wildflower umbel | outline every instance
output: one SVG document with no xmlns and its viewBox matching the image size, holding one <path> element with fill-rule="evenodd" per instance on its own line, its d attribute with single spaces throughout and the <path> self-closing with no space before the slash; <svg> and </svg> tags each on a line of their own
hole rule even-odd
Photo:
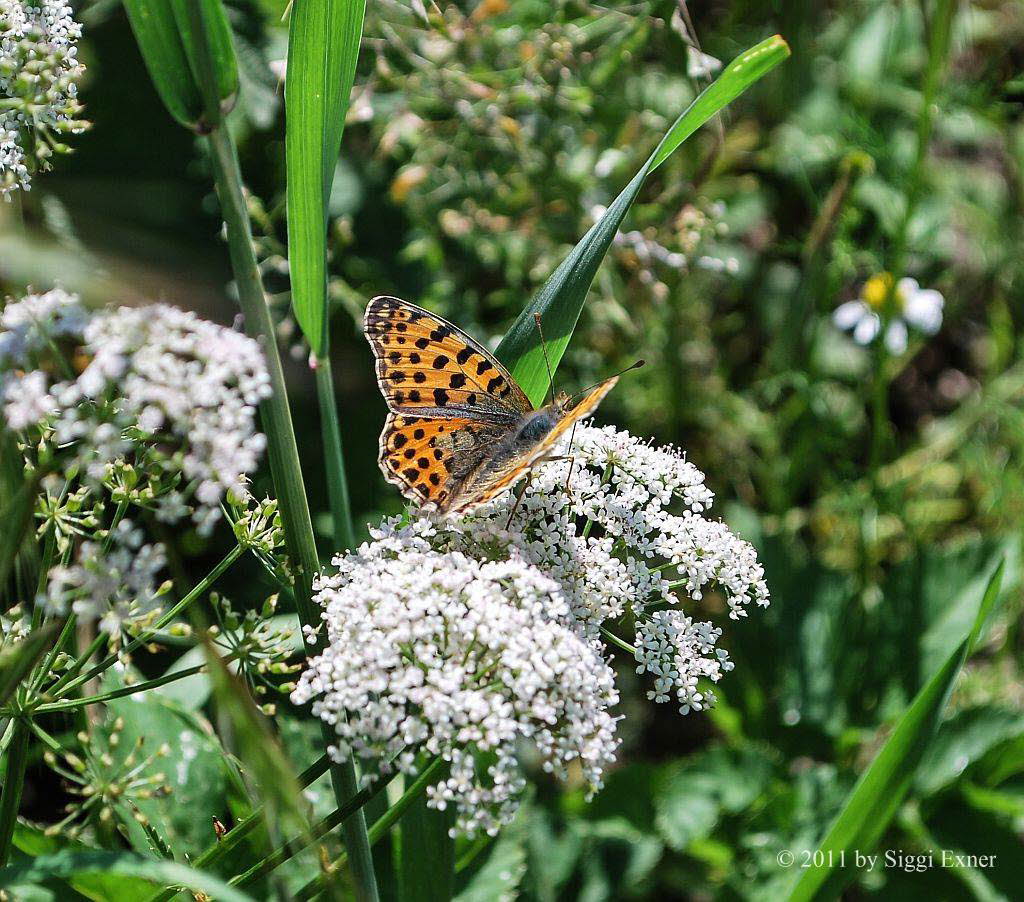
<svg viewBox="0 0 1024 902">
<path fill-rule="evenodd" d="M 143 543 L 143 533 L 128 520 L 121 520 L 102 543 L 89 540 L 81 543 L 72 564 L 55 566 L 50 572 L 45 602 L 49 609 L 57 614 L 75 613 L 81 620 L 98 621 L 99 629 L 117 638 L 124 629 L 146 626 L 161 612 L 163 596 L 170 590 L 170 583 L 159 578 L 166 565 L 166 555 L 162 545 Z"/>
<path fill-rule="evenodd" d="M 582 637 L 555 582 L 521 560 L 478 562 L 458 552 L 437 553 L 420 542 L 385 540 L 366 545 L 357 553 L 336 558 L 338 574 L 320 579 L 317 588 L 328 630 L 328 649 L 310 662 L 292 698 L 299 703 L 314 699 L 313 711 L 337 730 L 336 756 L 351 753 L 383 769 L 392 757 L 402 771 L 414 771 L 419 750 L 450 761 L 450 777 L 428 789 L 429 803 L 435 808 L 455 807 L 457 831 L 472 834 L 482 829 L 492 834 L 515 813 L 516 798 L 525 785 L 516 765 L 516 745 L 526 739 L 538 749 L 548 770 L 562 775 L 571 761 L 579 761 L 589 786 L 596 790 L 617 746 L 610 707 L 618 701 L 612 673 L 597 646 Z"/>
<path fill-rule="evenodd" d="M 327 649 L 309 664 L 292 699 L 299 703 L 313 700 L 313 711 L 337 730 L 340 753 L 353 752 L 373 767 L 393 758 L 403 770 L 415 769 L 418 752 L 440 755 L 452 764 L 450 777 L 429 791 L 432 806 L 455 805 L 460 832 L 493 831 L 513 815 L 522 781 L 515 766 L 517 740 L 526 739 L 537 745 L 547 768 L 559 774 L 577 757 L 590 787 L 596 790 L 616 750 L 612 706 L 618 701 L 602 638 L 625 625 L 634 628 L 637 670 L 652 677 L 651 697 L 660 702 L 675 697 L 683 714 L 713 704 L 714 696 L 699 680 L 715 682 L 733 666 L 717 643 L 722 631 L 679 610 L 681 592 L 696 602 L 712 587 L 723 594 L 731 617 L 744 617 L 751 605 L 768 605 L 768 590 L 753 548 L 704 514 L 713 499 L 702 473 L 673 448 L 655 448 L 613 428 L 579 427 L 570 460 L 550 461 L 534 472 L 519 501 L 509 493 L 459 518 L 424 514 L 385 521 L 358 551 L 335 558 L 338 574 L 320 579 L 317 591 L 327 629 Z"/>
<path fill-rule="evenodd" d="M 82 747 L 82 755 L 63 750 L 59 756 L 48 750 L 44 755 L 47 765 L 63 778 L 72 800 L 65 807 L 65 818 L 46 829 L 47 835 L 77 838 L 89 823 L 113 824 L 123 831 L 129 817 L 145 824 L 145 818 L 138 810 L 135 802 L 168 796 L 171 790 L 164 773 L 154 771 L 155 763 L 169 754 L 169 746 L 163 745 L 150 755 L 144 755 L 144 741 L 141 737 L 125 751 L 120 740 L 125 726 L 123 719 L 116 718 L 105 736 L 79 733 L 77 737 Z"/>
<path fill-rule="evenodd" d="M 7 370 L 0 385 L 4 417 L 9 427 L 41 442 L 51 457 L 46 468 L 63 471 L 69 479 L 81 474 L 95 484 L 104 484 L 119 499 L 152 509 L 160 519 L 172 523 L 190 510 L 199 529 L 208 531 L 220 516 L 220 505 L 226 494 L 247 497 L 246 478 L 256 467 L 266 442 L 255 426 L 257 403 L 270 394 L 269 379 L 260 347 L 248 337 L 167 305 L 86 312 L 75 296 L 57 289 L 8 303 L 0 317 L 0 370 Z M 77 376 L 73 374 L 72 361 L 85 366 Z"/>
<path fill-rule="evenodd" d="M 63 0 L 0 0 L 0 195 L 9 200 L 13 190 L 30 190 L 31 172 L 36 168 L 46 168 L 53 153 L 69 150 L 60 139 L 63 135 L 81 132 L 87 124 L 79 118 L 82 109 L 77 99 L 78 83 L 85 69 L 77 60 L 77 41 L 81 34 L 81 26 L 74 20 L 71 7 Z"/>
</svg>

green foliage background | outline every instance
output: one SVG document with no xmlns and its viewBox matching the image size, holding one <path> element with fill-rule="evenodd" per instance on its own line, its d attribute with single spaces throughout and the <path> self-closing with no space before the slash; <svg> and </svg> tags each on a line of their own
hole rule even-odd
<svg viewBox="0 0 1024 902">
<path fill-rule="evenodd" d="M 357 529 L 402 505 L 376 471 L 376 442 L 384 411 L 358 321 L 368 296 L 393 293 L 437 310 L 477 335 L 496 339 L 655 146 L 658 137 L 706 81 L 687 74 L 687 41 L 724 61 L 774 31 L 788 39 L 794 54 L 653 174 L 596 280 L 558 382 L 579 388 L 644 356 L 649 366 L 626 377 L 601 408 L 601 419 L 685 448 L 717 494 L 716 511 L 760 550 L 774 604 L 737 624 L 709 597 L 737 666 L 722 684 L 717 709 L 685 718 L 649 703 L 625 656 L 621 764 L 593 805 L 536 772 L 528 806 L 493 846 L 459 846 L 461 899 L 778 899 L 794 875 L 777 863 L 781 850 L 812 851 L 896 718 L 967 632 L 994 563 L 1005 556 L 1004 603 L 957 684 L 950 709 L 881 848 L 998 855 L 995 868 L 879 869 L 859 877 L 851 898 L 1024 898 L 1024 768 L 1020 531 L 1024 500 L 1024 254 L 1024 8 L 991 0 L 957 7 L 914 213 L 905 224 L 933 5 L 894 1 L 700 4 L 686 29 L 673 2 L 608 3 L 520 0 L 424 7 L 385 0 L 369 3 L 362 55 L 330 201 L 331 344 Z M 227 323 L 233 315 L 226 258 L 203 159 L 156 99 L 118 4 L 84 4 L 87 115 L 95 125 L 23 201 L 28 239 L 0 209 L 0 280 L 8 291 L 60 281 L 99 304 L 163 298 Z M 233 116 L 267 288 L 275 294 L 282 341 L 294 348 L 288 376 L 319 538 L 331 547 L 312 379 L 287 301 L 282 91 L 270 62 L 284 58 L 283 2 L 235 0 L 227 4 L 241 67 L 241 104 Z M 946 296 L 943 329 L 888 361 L 836 331 L 829 314 L 870 276 L 890 267 L 905 236 L 905 272 Z M 183 807 L 229 807 L 238 789 L 206 743 L 200 707 L 208 689 L 198 677 L 196 689 L 117 709 L 137 731 L 168 731 L 168 742 L 199 745 L 171 803 L 150 813 L 185 850 L 201 851 L 210 836 Z M 316 758 L 317 733 L 302 715 L 279 708 L 277 723 L 300 766 Z M 223 546 L 188 533 L 173 538 L 182 571 L 216 560 Z M 49 787 L 41 768 L 30 770 L 27 805 L 42 816 Z M 243 602 L 267 589 L 228 582 L 226 591 Z M 881 431 L 870 420 L 878 391 L 886 398 Z M 301 856 L 286 879 L 303 882 Z"/>
</svg>

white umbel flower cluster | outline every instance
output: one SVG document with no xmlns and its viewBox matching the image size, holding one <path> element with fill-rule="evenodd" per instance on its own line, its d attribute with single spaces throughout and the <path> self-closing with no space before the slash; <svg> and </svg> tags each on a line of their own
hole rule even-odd
<svg viewBox="0 0 1024 902">
<path fill-rule="evenodd" d="M 339 573 L 320 579 L 316 587 L 327 628 L 328 648 L 310 662 L 291 698 L 298 704 L 314 699 L 313 712 L 335 728 L 338 738 L 335 757 L 354 753 L 372 768 L 384 768 L 391 759 L 404 772 L 414 772 L 418 753 L 440 755 L 451 765 L 448 777 L 428 790 L 429 805 L 442 809 L 453 805 L 457 831 L 471 835 L 482 830 L 493 834 L 511 818 L 524 785 L 516 761 L 516 746 L 525 739 L 540 753 L 547 769 L 561 775 L 574 760 L 593 791 L 600 787 L 603 771 L 612 761 L 617 743 L 610 709 L 617 701 L 613 675 L 598 646 L 582 637 L 555 582 L 521 560 L 479 562 L 457 552 L 437 553 L 423 540 L 384 539 L 335 560 Z"/>
<path fill-rule="evenodd" d="M 87 124 L 78 118 L 81 111 L 77 98 L 78 83 L 85 69 L 77 60 L 77 44 L 82 28 L 74 19 L 71 7 L 62 0 L 0 0 L 0 195 L 9 200 L 14 190 L 30 190 L 31 169 L 37 166 L 47 167 L 51 153 L 67 151 L 57 136 L 83 131 Z"/>
<path fill-rule="evenodd" d="M 37 428 L 59 456 L 66 474 L 83 473 L 96 483 L 116 477 L 133 491 L 132 499 L 155 510 L 162 519 L 173 522 L 191 507 L 195 523 L 208 531 L 220 515 L 219 505 L 227 492 L 246 497 L 246 475 L 255 470 L 266 441 L 255 429 L 256 405 L 270 393 L 269 377 L 258 344 L 243 335 L 167 305 L 87 312 L 73 295 L 57 290 L 9 303 L 0 316 L 0 367 L 7 370 L 2 383 L 3 414 L 10 428 L 20 432 Z M 89 361 L 78 376 L 56 381 L 50 375 L 71 372 L 71 361 Z"/>
<path fill-rule="evenodd" d="M 79 546 L 74 563 L 67 566 L 59 565 L 50 570 L 48 586 L 44 603 L 51 612 L 62 615 L 72 612 L 84 621 L 97 622 L 99 629 L 116 637 L 125 629 L 146 626 L 161 612 L 162 598 L 170 590 L 170 583 L 159 579 L 166 565 L 166 554 L 160 544 L 144 544 L 142 532 L 128 520 L 122 520 L 112 531 L 106 542 L 86 541 Z"/>
<path fill-rule="evenodd" d="M 585 425 L 558 452 L 570 456 L 538 467 L 521 493 L 508 493 L 460 517 L 424 513 L 387 520 L 357 552 L 337 558 L 338 575 L 321 579 L 319 599 L 327 627 L 327 650 L 310 664 L 293 697 L 298 703 L 314 700 L 314 711 L 338 730 L 340 749 L 376 763 L 397 755 L 398 766 L 408 770 L 424 748 L 451 761 L 451 778 L 430 790 L 431 805 L 456 804 L 459 831 L 493 830 L 512 815 L 521 785 L 514 768 L 516 738 L 530 738 L 554 771 L 578 756 L 591 786 L 597 786 L 615 748 L 610 707 L 616 699 L 601 639 L 632 627 L 637 670 L 652 678 L 651 698 L 662 703 L 675 697 L 683 714 L 713 704 L 713 694 L 697 681 L 716 682 L 732 665 L 725 651 L 716 647 L 722 631 L 685 614 L 678 606 L 713 589 L 723 596 L 731 618 L 745 617 L 751 605 L 768 605 L 768 591 L 753 547 L 704 515 L 713 499 L 701 472 L 672 447 L 655 448 L 622 431 Z M 481 751 L 495 754 L 486 780 L 479 780 Z"/>
</svg>

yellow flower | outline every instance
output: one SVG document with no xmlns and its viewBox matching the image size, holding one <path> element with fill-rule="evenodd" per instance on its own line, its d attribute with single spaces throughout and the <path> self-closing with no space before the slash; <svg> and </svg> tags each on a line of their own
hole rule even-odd
<svg viewBox="0 0 1024 902">
<path fill-rule="evenodd" d="M 892 290 L 894 280 L 892 274 L 888 272 L 881 272 L 870 277 L 862 287 L 861 298 L 873 309 L 878 311 L 882 310 Z"/>
</svg>

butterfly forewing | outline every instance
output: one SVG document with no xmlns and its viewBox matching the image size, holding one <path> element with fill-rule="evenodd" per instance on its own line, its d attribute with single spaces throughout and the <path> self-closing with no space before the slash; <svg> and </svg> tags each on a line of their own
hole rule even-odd
<svg viewBox="0 0 1024 902">
<path fill-rule="evenodd" d="M 417 306 L 393 297 L 382 296 L 373 299 L 366 308 L 365 331 L 375 356 L 378 382 L 391 411 L 431 417 L 461 417 L 491 422 L 509 422 L 532 410 L 532 405 L 507 371 L 486 349 L 456 326 Z"/>
</svg>

